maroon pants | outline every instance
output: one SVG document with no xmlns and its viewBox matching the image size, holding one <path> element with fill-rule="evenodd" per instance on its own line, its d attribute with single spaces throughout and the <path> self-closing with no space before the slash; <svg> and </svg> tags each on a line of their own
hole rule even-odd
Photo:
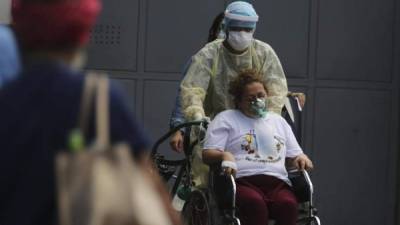
<svg viewBox="0 0 400 225">
<path fill-rule="evenodd" d="M 272 176 L 264 175 L 256 175 L 252 176 L 244 177 L 236 179 L 237 188 L 236 203 L 238 210 L 238 216 L 242 225 L 267 225 L 269 218 L 273 219 L 277 222 L 276 225 L 295 225 L 298 214 L 298 205 L 297 200 L 291 190 L 290 186 L 283 181 Z"/>
</svg>

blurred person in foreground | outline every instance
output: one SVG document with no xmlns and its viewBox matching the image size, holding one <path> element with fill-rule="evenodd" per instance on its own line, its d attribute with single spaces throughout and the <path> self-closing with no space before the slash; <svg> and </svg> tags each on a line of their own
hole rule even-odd
<svg viewBox="0 0 400 225">
<path fill-rule="evenodd" d="M 98 0 L 22 0 L 13 2 L 13 19 L 15 32 L 23 53 L 23 70 L 19 77 L 3 88 L 0 93 L 0 166 L 0 176 L 2 180 L 0 187 L 0 224 L 17 225 L 38 224 L 43 225 L 58 223 L 57 210 L 54 167 L 54 159 L 59 149 L 68 149 L 70 134 L 77 124 L 85 75 L 78 69 L 83 66 L 84 50 L 89 38 L 90 31 L 102 6 Z M 147 159 L 146 150 L 149 143 L 140 126 L 136 123 L 121 94 L 115 86 L 111 85 L 109 94 L 110 102 L 110 135 L 112 143 L 125 142 L 129 144 L 139 162 Z M 90 115 L 90 125 L 87 140 L 92 140 L 94 135 L 94 116 Z"/>
</svg>

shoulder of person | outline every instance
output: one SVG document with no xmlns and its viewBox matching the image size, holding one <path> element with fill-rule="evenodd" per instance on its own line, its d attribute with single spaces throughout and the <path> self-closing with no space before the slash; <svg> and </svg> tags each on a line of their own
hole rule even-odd
<svg viewBox="0 0 400 225">
<path fill-rule="evenodd" d="M 280 122 L 285 121 L 285 119 L 280 115 L 274 112 L 270 111 L 269 111 L 267 115 L 267 119 L 269 119 L 274 120 Z"/>
<path fill-rule="evenodd" d="M 260 57 L 265 60 L 266 60 L 272 57 L 276 54 L 272 47 L 269 44 L 259 40 L 255 39 L 254 44 L 253 43 L 255 51 L 259 57 Z"/>
<path fill-rule="evenodd" d="M 224 40 L 225 39 L 216 39 L 216 40 L 206 43 L 204 47 L 203 48 L 209 47 L 214 48 L 221 46 Z"/>
<path fill-rule="evenodd" d="M 237 117 L 239 111 L 235 109 L 229 109 L 225 110 L 219 113 L 215 116 L 214 121 L 215 119 L 219 120 L 223 120 L 231 118 Z"/>
<path fill-rule="evenodd" d="M 230 129 L 236 126 L 238 120 L 239 122 L 240 118 L 240 111 L 235 109 L 227 109 L 229 110 L 225 110 L 217 114 L 211 122 L 213 127 L 218 127 L 222 128 L 222 127 Z"/>
<path fill-rule="evenodd" d="M 256 49 L 264 49 L 268 51 L 273 51 L 273 48 L 267 43 L 257 39 L 254 39 L 254 45 Z"/>
<path fill-rule="evenodd" d="M 217 39 L 213 41 L 208 43 L 195 54 L 195 57 L 203 57 L 212 59 L 214 56 L 218 51 L 218 50 L 222 45 L 223 39 Z"/>
<path fill-rule="evenodd" d="M 235 114 L 237 110 L 235 109 L 228 109 L 223 111 L 222 111 L 217 114 L 216 117 L 223 117 L 230 116 Z"/>
<path fill-rule="evenodd" d="M 274 122 L 275 126 L 283 127 L 281 128 L 286 129 L 288 128 L 291 129 L 289 124 L 287 122 L 281 115 L 274 112 L 268 112 L 267 117 L 267 119 L 270 119 L 273 124 Z"/>
</svg>

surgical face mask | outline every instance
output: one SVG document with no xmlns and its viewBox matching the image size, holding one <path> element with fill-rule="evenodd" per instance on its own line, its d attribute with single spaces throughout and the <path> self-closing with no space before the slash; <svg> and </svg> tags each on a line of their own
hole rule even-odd
<svg viewBox="0 0 400 225">
<path fill-rule="evenodd" d="M 256 100 L 250 102 L 250 109 L 253 115 L 258 118 L 264 118 L 266 116 L 267 112 L 266 100 L 263 98 L 256 98 Z"/>
<path fill-rule="evenodd" d="M 239 31 L 230 31 L 228 34 L 228 38 L 227 40 L 231 47 L 235 49 L 235 50 L 242 51 L 249 47 L 253 39 L 253 32 Z"/>
</svg>

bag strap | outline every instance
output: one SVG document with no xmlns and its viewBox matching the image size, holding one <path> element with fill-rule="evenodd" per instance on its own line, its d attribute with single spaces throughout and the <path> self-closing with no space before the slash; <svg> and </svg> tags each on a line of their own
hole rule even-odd
<svg viewBox="0 0 400 225">
<path fill-rule="evenodd" d="M 88 131 L 88 126 L 89 122 L 88 122 L 92 104 L 92 100 L 95 93 L 96 81 L 96 76 L 92 71 L 85 76 L 84 81 L 84 85 L 82 93 L 80 111 L 78 123 L 78 127 L 80 131 L 84 138 L 85 137 Z"/>
<path fill-rule="evenodd" d="M 97 80 L 97 88 L 96 111 L 96 139 L 98 147 L 105 148 L 110 146 L 109 120 L 109 79 L 104 75 L 100 75 Z"/>
<path fill-rule="evenodd" d="M 95 119 L 96 135 L 95 137 L 96 145 L 102 149 L 107 147 L 110 145 L 109 128 L 109 83 L 108 79 L 105 74 L 100 74 L 93 72 L 89 72 L 85 78 L 82 96 L 81 101 L 81 105 L 79 118 L 79 122 L 78 126 L 83 137 L 86 137 L 88 131 L 89 119 L 93 101 L 95 94 L 96 98 Z"/>
</svg>

